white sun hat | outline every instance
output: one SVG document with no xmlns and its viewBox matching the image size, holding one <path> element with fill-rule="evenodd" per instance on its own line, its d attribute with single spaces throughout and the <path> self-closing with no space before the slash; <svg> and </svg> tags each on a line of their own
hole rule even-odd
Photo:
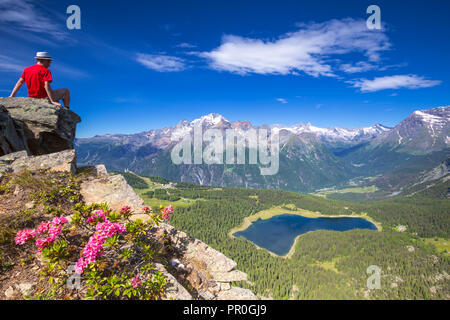
<svg viewBox="0 0 450 320">
<path fill-rule="evenodd" d="M 36 59 L 40 59 L 53 60 L 49 54 L 48 52 L 37 52 L 35 58 Z"/>
</svg>

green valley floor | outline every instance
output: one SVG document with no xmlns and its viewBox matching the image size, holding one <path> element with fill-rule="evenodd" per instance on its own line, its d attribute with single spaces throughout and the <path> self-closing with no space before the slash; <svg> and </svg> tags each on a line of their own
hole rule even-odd
<svg viewBox="0 0 450 320">
<path fill-rule="evenodd" d="M 237 285 L 249 288 L 261 298 L 278 299 L 450 299 L 450 259 L 449 254 L 450 200 L 420 197 L 393 197 L 388 200 L 361 203 L 328 199 L 323 197 L 286 191 L 233 188 L 219 188 L 183 183 L 174 183 L 162 178 L 135 175 L 131 173 L 122 173 L 149 206 L 165 202 L 173 204 L 176 208 L 169 224 L 205 242 L 237 262 L 238 269 L 248 273 L 248 281 Z M 277 256 L 243 238 L 232 237 L 232 232 L 254 221 L 258 217 L 264 218 L 283 213 L 293 213 L 309 216 L 357 216 L 365 218 L 376 224 L 378 231 L 357 229 L 343 232 L 331 231 L 319 231 L 309 232 L 297 237 L 295 244 L 288 255 L 283 257 Z M 367 281 L 370 275 L 366 271 L 373 264 L 381 269 L 381 288 L 368 290 Z"/>
</svg>

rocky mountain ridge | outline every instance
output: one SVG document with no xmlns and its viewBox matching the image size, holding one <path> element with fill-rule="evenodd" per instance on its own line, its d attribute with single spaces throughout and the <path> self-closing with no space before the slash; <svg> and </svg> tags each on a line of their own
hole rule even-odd
<svg viewBox="0 0 450 320">
<path fill-rule="evenodd" d="M 416 154 L 424 154 L 450 147 L 450 107 L 439 107 L 426 110 L 417 110 L 391 130 L 373 140 L 370 147 L 376 147 L 382 145 L 386 145 L 395 149 L 401 152 L 408 152 Z"/>
<path fill-rule="evenodd" d="M 152 143 L 157 147 L 165 148 L 170 144 L 169 141 L 177 141 L 191 132 L 195 126 L 200 126 L 204 129 L 219 129 L 223 130 L 230 129 L 235 129 L 245 131 L 252 128 L 257 129 L 263 128 L 275 132 L 285 131 L 296 135 L 307 133 L 317 135 L 323 142 L 362 142 L 370 140 L 381 134 L 390 130 L 391 128 L 379 124 L 375 124 L 369 127 L 348 129 L 339 127 L 325 128 L 316 127 L 308 123 L 306 124 L 302 123 L 289 126 L 285 126 L 277 124 L 271 125 L 253 126 L 250 121 L 237 121 L 231 122 L 221 115 L 216 113 L 212 113 L 190 121 L 184 120 L 179 122 L 176 126 L 159 129 L 151 130 L 139 133 L 126 135 L 120 134 L 116 134 L 98 135 L 91 138 L 76 139 L 78 144 L 82 144 L 88 142 L 104 142 L 109 141 L 124 144 L 130 143 L 137 147 Z"/>
<path fill-rule="evenodd" d="M 212 113 L 191 121 L 183 120 L 173 127 L 153 130 L 131 135 L 107 135 L 75 140 L 75 144 L 81 165 L 105 163 L 108 169 L 121 171 L 128 170 L 138 173 L 164 177 L 175 181 L 190 182 L 208 185 L 282 189 L 303 192 L 310 192 L 324 188 L 346 186 L 351 179 L 369 177 L 388 174 L 396 175 L 395 171 L 406 167 L 416 167 L 410 174 L 415 174 L 435 166 L 450 154 L 450 107 L 440 107 L 427 110 L 417 110 L 393 129 L 379 124 L 364 128 L 349 129 L 341 128 L 318 128 L 308 123 L 289 126 L 276 125 L 252 126 L 249 121 L 241 121 L 231 122 L 219 114 Z M 244 136 L 249 129 L 264 129 L 280 134 L 280 169 L 276 175 L 261 178 L 258 165 L 184 165 L 173 165 L 170 156 L 170 151 L 182 138 L 192 134 L 195 126 L 205 129 L 220 129 L 224 136 L 227 129 L 236 129 L 237 134 Z"/>
</svg>

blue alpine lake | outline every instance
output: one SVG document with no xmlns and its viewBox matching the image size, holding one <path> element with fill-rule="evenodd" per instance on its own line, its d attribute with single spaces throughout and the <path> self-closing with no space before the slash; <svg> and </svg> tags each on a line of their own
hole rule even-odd
<svg viewBox="0 0 450 320">
<path fill-rule="evenodd" d="M 251 241 L 261 248 L 264 248 L 280 256 L 287 254 L 294 243 L 296 237 L 309 231 L 322 230 L 347 231 L 354 229 L 364 229 L 377 230 L 377 227 L 371 222 L 362 218 L 345 217 L 327 218 L 311 218 L 298 215 L 288 214 L 281 214 L 265 220 L 259 219 L 251 224 L 247 229 L 232 234 L 237 237 L 243 237 Z"/>
</svg>

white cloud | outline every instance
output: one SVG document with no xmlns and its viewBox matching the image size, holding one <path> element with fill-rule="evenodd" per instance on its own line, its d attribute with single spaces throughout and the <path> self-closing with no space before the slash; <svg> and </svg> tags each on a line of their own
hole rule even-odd
<svg viewBox="0 0 450 320">
<path fill-rule="evenodd" d="M 68 36 L 65 30 L 65 23 L 57 24 L 54 17 L 52 18 L 46 16 L 37 9 L 35 5 L 28 0 L 0 0 L 0 23 L 4 24 L 9 28 L 14 28 L 31 32 L 49 35 L 58 40 L 64 39 Z"/>
<path fill-rule="evenodd" d="M 23 65 L 15 59 L 2 55 L 0 55 L 0 71 L 7 72 L 21 72 L 23 69 Z"/>
<path fill-rule="evenodd" d="M 184 42 L 182 43 L 178 44 L 174 47 L 183 48 L 194 48 L 197 46 L 189 43 Z"/>
<path fill-rule="evenodd" d="M 285 34 L 274 40 L 255 39 L 232 35 L 225 35 L 220 46 L 209 52 L 197 52 L 196 54 L 209 60 L 210 67 L 217 70 L 222 70 L 244 75 L 249 73 L 266 74 L 298 74 L 302 72 L 311 76 L 335 76 L 330 59 L 330 55 L 342 55 L 352 53 L 358 53 L 364 55 L 370 62 L 376 62 L 380 60 L 380 52 L 390 48 L 390 44 L 386 35 L 380 31 L 368 30 L 365 21 L 361 20 L 346 19 L 342 20 L 333 20 L 321 23 L 299 25 L 298 31 Z"/>
<path fill-rule="evenodd" d="M 135 60 L 147 68 L 160 72 L 175 72 L 184 70 L 185 68 L 184 60 L 180 58 L 172 56 L 162 55 L 158 55 L 146 54 L 138 53 Z"/>
<path fill-rule="evenodd" d="M 282 98 L 277 98 L 276 100 L 284 104 L 287 104 L 288 102 L 286 99 Z"/>
<path fill-rule="evenodd" d="M 429 87 L 432 87 L 440 84 L 442 82 L 438 80 L 428 80 L 423 77 L 417 75 L 411 74 L 413 75 L 395 75 L 391 76 L 377 77 L 372 80 L 364 79 L 359 79 L 346 82 L 351 84 L 355 87 L 360 88 L 361 92 L 373 92 L 381 90 L 390 89 L 397 89 L 401 88 L 414 89 Z"/>
<path fill-rule="evenodd" d="M 373 64 L 368 63 L 363 61 L 361 61 L 354 64 L 349 63 L 340 65 L 340 70 L 341 70 L 347 73 L 356 73 L 365 72 L 377 68 L 377 66 Z"/>
</svg>

